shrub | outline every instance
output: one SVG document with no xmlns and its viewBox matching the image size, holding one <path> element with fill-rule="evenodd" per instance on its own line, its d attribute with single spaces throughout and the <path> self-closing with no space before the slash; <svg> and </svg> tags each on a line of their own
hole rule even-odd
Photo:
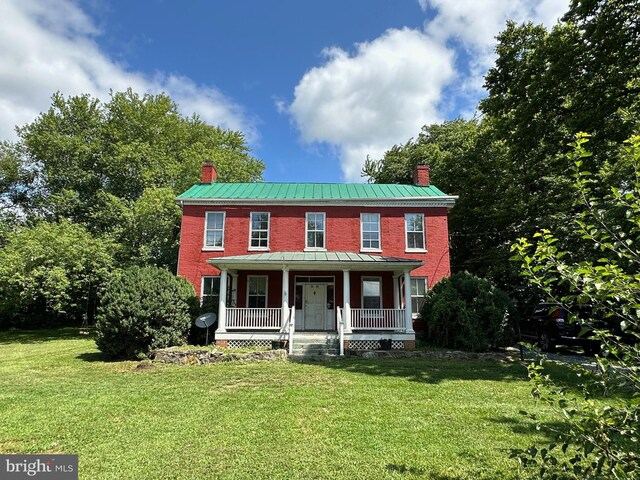
<svg viewBox="0 0 640 480">
<path fill-rule="evenodd" d="M 460 349 L 477 352 L 511 344 L 515 338 L 511 320 L 513 316 L 513 305 L 506 293 L 494 286 L 490 281 L 472 275 L 466 272 L 459 272 L 437 283 L 427 295 L 426 301 L 421 311 L 421 315 L 426 327 L 426 340 L 435 346 Z"/>
<path fill-rule="evenodd" d="M 96 344 L 100 350 L 113 357 L 122 358 L 133 358 L 155 349 L 183 344 L 191 322 L 189 312 L 189 305 L 194 295 L 193 289 L 186 280 L 175 276 L 168 271 L 155 267 L 132 267 L 123 271 L 121 275 L 108 285 L 103 295 L 98 309 L 96 326 L 97 332 Z"/>
</svg>

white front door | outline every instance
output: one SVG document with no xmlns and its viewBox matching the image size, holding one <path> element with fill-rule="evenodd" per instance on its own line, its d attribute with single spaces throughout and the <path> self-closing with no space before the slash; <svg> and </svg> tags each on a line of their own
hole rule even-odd
<svg viewBox="0 0 640 480">
<path fill-rule="evenodd" d="M 303 306 L 304 310 L 304 330 L 324 330 L 327 307 L 326 296 L 326 285 L 322 285 L 306 284 L 304 288 Z"/>
</svg>

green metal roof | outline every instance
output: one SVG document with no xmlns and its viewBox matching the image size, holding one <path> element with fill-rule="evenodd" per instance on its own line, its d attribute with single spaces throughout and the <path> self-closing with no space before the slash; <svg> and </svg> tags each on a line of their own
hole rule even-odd
<svg viewBox="0 0 640 480">
<path fill-rule="evenodd" d="M 200 183 L 194 185 L 176 198 L 185 201 L 192 200 L 221 199 L 238 200 L 356 200 L 379 199 L 416 198 L 431 199 L 435 198 L 450 199 L 456 197 L 450 197 L 434 186 L 421 186 L 398 184 L 343 184 L 321 183 Z"/>
<path fill-rule="evenodd" d="M 259 269 L 269 266 L 279 266 L 286 265 L 290 266 L 315 264 L 323 264 L 327 266 L 343 266 L 350 265 L 374 267 L 382 269 L 387 269 L 400 266 L 405 267 L 416 267 L 422 265 L 422 261 L 413 259 L 390 257 L 351 252 L 275 252 L 271 253 L 264 253 L 211 258 L 206 261 L 215 266 L 221 266 L 225 268 L 234 268 L 238 267 Z"/>
</svg>

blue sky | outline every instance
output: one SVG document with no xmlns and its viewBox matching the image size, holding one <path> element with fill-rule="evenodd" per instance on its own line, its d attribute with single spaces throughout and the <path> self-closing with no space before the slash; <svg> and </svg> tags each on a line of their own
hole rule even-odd
<svg viewBox="0 0 640 480">
<path fill-rule="evenodd" d="M 481 78 L 493 61 L 494 38 L 508 18 L 552 26 L 566 9 L 569 0 L 325 0 L 321 2 L 286 0 L 259 1 L 155 0 L 138 1 L 4 0 L 0 4 L 0 43 L 5 51 L 0 56 L 0 138 L 14 139 L 13 126 L 26 124 L 47 107 L 55 90 L 67 95 L 87 93 L 106 99 L 110 89 L 121 90 L 131 87 L 139 93 L 164 91 L 177 101 L 183 114 L 198 113 L 206 122 L 244 131 L 255 156 L 266 162 L 265 181 L 316 182 L 362 181 L 359 170 L 367 154 L 378 159 L 388 148 L 416 136 L 424 124 L 473 115 L 478 99 L 484 95 Z"/>
</svg>

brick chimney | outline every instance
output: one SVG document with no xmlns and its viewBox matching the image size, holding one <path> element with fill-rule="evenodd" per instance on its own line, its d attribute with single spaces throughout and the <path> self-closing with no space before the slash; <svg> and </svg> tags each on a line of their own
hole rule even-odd
<svg viewBox="0 0 640 480">
<path fill-rule="evenodd" d="M 208 161 L 203 163 L 202 167 L 201 178 L 201 183 L 212 183 L 216 181 L 217 177 L 217 172 L 216 168 L 212 162 Z"/>
<path fill-rule="evenodd" d="M 430 169 L 428 165 L 418 164 L 414 170 L 413 179 L 414 185 L 421 186 L 430 186 Z"/>
</svg>

